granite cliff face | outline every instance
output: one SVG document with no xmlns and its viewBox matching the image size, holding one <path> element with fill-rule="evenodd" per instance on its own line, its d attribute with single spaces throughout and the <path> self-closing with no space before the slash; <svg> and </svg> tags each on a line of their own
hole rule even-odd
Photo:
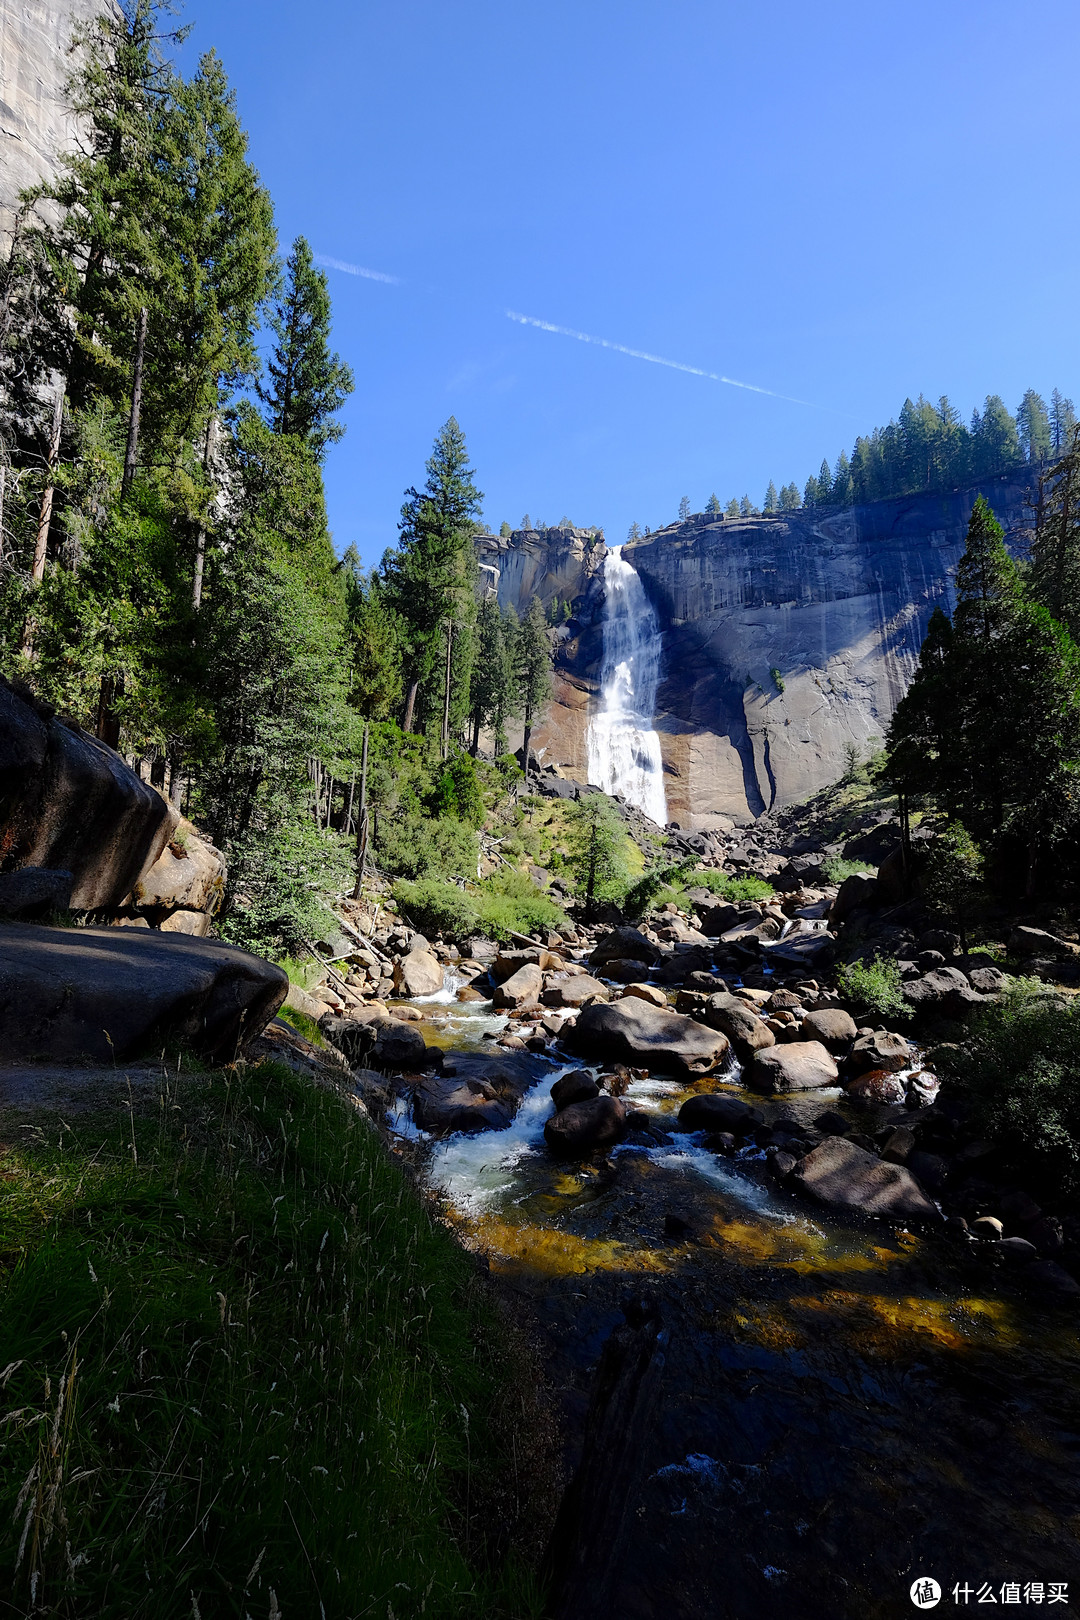
<svg viewBox="0 0 1080 1620">
<path fill-rule="evenodd" d="M 698 517 L 626 545 L 623 556 L 635 565 L 664 631 L 664 656 L 655 723 L 661 739 L 669 815 L 683 827 L 707 829 L 798 801 L 840 776 L 848 744 L 866 751 L 881 737 L 912 676 L 932 608 L 953 608 L 953 581 L 974 499 L 985 494 L 1016 548 L 1024 545 L 1032 480 L 1022 472 L 942 496 L 911 496 L 833 512 L 731 520 Z M 557 689 L 550 719 L 535 739 L 544 759 L 575 779 L 585 781 L 585 731 L 599 672 L 603 557 L 590 553 L 575 567 L 570 531 L 546 531 L 505 541 L 507 565 L 498 578 L 499 598 L 523 610 L 532 591 L 565 597 L 575 577 L 580 581 L 557 660 Z"/>
<path fill-rule="evenodd" d="M 14 220 L 19 192 L 55 172 L 57 156 L 74 145 L 77 129 L 65 104 L 63 90 L 73 65 L 69 52 L 74 26 L 112 9 L 108 0 L 0 0 L 0 247 L 6 250 Z"/>
</svg>

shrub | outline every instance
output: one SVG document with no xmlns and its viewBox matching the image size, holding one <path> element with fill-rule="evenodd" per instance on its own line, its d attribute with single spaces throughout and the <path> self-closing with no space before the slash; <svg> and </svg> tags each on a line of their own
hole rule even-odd
<svg viewBox="0 0 1080 1620">
<path fill-rule="evenodd" d="M 484 822 L 485 808 L 481 787 L 473 760 L 468 754 L 459 753 L 447 764 L 438 780 L 433 798 L 433 809 L 438 818 L 455 817 L 472 827 L 478 827 Z"/>
<path fill-rule="evenodd" d="M 969 1098 L 979 1130 L 989 1137 L 1002 1139 L 1020 1167 L 1049 1191 L 1080 1196 L 1080 1001 L 1062 1002 L 1037 980 L 1012 980 L 1001 1003 L 981 1011 L 961 1047 L 942 1050 L 937 1059 L 941 1071 Z"/>
<path fill-rule="evenodd" d="M 623 909 L 628 917 L 638 918 L 673 898 L 678 898 L 675 887 L 681 887 L 689 878 L 694 866 L 694 858 L 663 867 L 655 867 L 647 871 L 630 886 L 623 902 Z"/>
<path fill-rule="evenodd" d="M 785 684 L 781 674 L 778 668 L 770 668 L 770 675 L 779 693 L 783 694 L 785 690 Z"/>
<path fill-rule="evenodd" d="M 401 913 L 423 932 L 454 938 L 463 938 L 480 930 L 480 912 L 472 897 L 451 882 L 438 878 L 424 878 L 417 881 L 398 879 L 392 893 Z"/>
<path fill-rule="evenodd" d="M 566 914 L 557 903 L 548 896 L 525 874 L 504 869 L 482 882 L 475 897 L 479 909 L 482 929 L 496 939 L 506 940 L 511 932 L 530 935 L 550 930 L 555 931 L 567 926 Z"/>
<path fill-rule="evenodd" d="M 381 863 L 391 875 L 408 879 L 445 877 L 476 878 L 478 859 L 478 843 L 474 830 L 461 820 L 450 818 L 436 820 L 416 814 L 408 814 L 386 826 L 380 824 L 377 848 Z"/>
<path fill-rule="evenodd" d="M 687 882 L 687 886 L 708 888 L 721 900 L 740 904 L 775 898 L 776 891 L 770 883 L 765 880 L 751 876 L 734 877 L 714 870 L 696 871 Z"/>
<path fill-rule="evenodd" d="M 849 876 L 858 875 L 873 875 L 873 870 L 864 862 L 846 860 L 838 856 L 830 856 L 823 864 L 822 870 L 827 880 L 831 883 L 839 885 Z"/>
<path fill-rule="evenodd" d="M 907 1005 L 902 995 L 900 969 L 895 961 L 877 956 L 870 962 L 857 962 L 840 967 L 838 974 L 840 991 L 859 1008 L 882 1017 L 894 1016 L 907 1012 Z"/>
</svg>

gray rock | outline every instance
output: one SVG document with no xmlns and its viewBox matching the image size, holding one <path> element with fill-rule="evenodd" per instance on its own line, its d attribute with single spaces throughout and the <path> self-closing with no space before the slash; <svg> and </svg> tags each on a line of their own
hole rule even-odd
<svg viewBox="0 0 1080 1620">
<path fill-rule="evenodd" d="M 593 949 L 589 959 L 592 966 L 601 966 L 609 960 L 628 959 L 653 963 L 660 953 L 659 948 L 650 941 L 638 930 L 629 926 L 619 926 L 602 936 Z"/>
<path fill-rule="evenodd" d="M 799 1041 L 781 1044 L 755 1053 L 746 1073 L 746 1083 L 754 1089 L 767 1093 L 791 1092 L 814 1089 L 838 1084 L 838 1067 L 824 1045 L 816 1041 Z"/>
<path fill-rule="evenodd" d="M 370 1056 L 370 1065 L 376 1068 L 414 1070 L 425 1067 L 429 1059 L 423 1035 L 412 1025 L 391 1018 L 385 1023 L 379 1024 Z"/>
<path fill-rule="evenodd" d="M 849 1070 L 858 1073 L 871 1070 L 898 1071 L 910 1065 L 912 1056 L 911 1045 L 902 1035 L 881 1031 L 856 1039 L 848 1059 Z"/>
<path fill-rule="evenodd" d="M 562 1110 L 546 1121 L 544 1127 L 545 1141 L 552 1152 L 561 1157 L 581 1157 L 595 1150 L 614 1146 L 624 1138 L 628 1130 L 626 1106 L 621 1100 L 607 1095 L 601 1095 L 591 1100 L 579 1102 Z"/>
<path fill-rule="evenodd" d="M 173 1040 L 213 1061 L 232 1061 L 240 1048 L 269 1022 L 287 995 L 288 977 L 281 969 L 234 946 L 153 931 L 105 928 L 65 929 L 23 924 L 0 925 L 0 1048 L 6 1060 L 120 1062 Z"/>
<path fill-rule="evenodd" d="M 435 994 L 444 987 L 444 968 L 429 951 L 414 944 L 407 954 L 399 958 L 394 967 L 394 984 L 398 994 L 409 997 L 419 997 Z"/>
<path fill-rule="evenodd" d="M 145 871 L 134 885 L 131 898 L 133 903 L 141 909 L 182 910 L 212 913 L 217 907 L 224 889 L 227 868 L 223 855 L 196 831 L 190 822 L 182 819 L 172 838 L 149 869 Z"/>
<path fill-rule="evenodd" d="M 561 1077 L 551 1087 L 551 1095 L 557 1111 L 582 1101 L 590 1100 L 600 1095 L 600 1088 L 591 1074 L 583 1070 L 575 1070 Z"/>
<path fill-rule="evenodd" d="M 917 979 L 902 983 L 902 994 L 913 1010 L 920 1014 L 938 1014 L 957 1020 L 963 1020 L 978 1006 L 985 1004 L 987 998 L 972 988 L 964 974 L 951 966 L 935 970 Z"/>
<path fill-rule="evenodd" d="M 1047 931 L 1027 926 L 1018 926 L 1012 931 L 1007 941 L 1007 948 L 1012 955 L 1023 957 L 1046 957 L 1055 958 L 1060 955 L 1068 953 L 1068 946 L 1061 940 Z"/>
<path fill-rule="evenodd" d="M 650 970 L 650 962 L 629 958 L 609 959 L 598 966 L 598 971 L 602 972 L 605 978 L 626 984 L 647 980 Z"/>
<path fill-rule="evenodd" d="M 844 921 L 858 910 L 868 909 L 880 904 L 882 899 L 881 890 L 876 878 L 868 873 L 850 875 L 842 882 L 830 912 L 830 922 L 835 926 Z"/>
<path fill-rule="evenodd" d="M 1018 1235 L 1002 1238 L 987 1245 L 987 1251 L 995 1258 L 1003 1260 L 1011 1264 L 1024 1263 L 1038 1259 L 1038 1251 L 1032 1243 Z"/>
<path fill-rule="evenodd" d="M 865 1072 L 850 1082 L 846 1089 L 846 1094 L 850 1100 L 871 1104 L 901 1105 L 906 1099 L 906 1084 L 892 1072 L 878 1069 Z"/>
<path fill-rule="evenodd" d="M 660 985 L 679 986 L 698 973 L 707 973 L 712 965 L 712 947 L 688 947 L 661 956 L 654 970 L 655 981 Z"/>
<path fill-rule="evenodd" d="M 729 1042 L 722 1033 L 707 1029 L 688 1017 L 658 1008 L 636 998 L 624 998 L 617 1002 L 592 1004 L 584 1008 L 564 1039 L 575 1050 L 600 1053 L 607 1061 L 616 1060 L 679 1073 L 701 1074 L 713 1070 L 728 1052 Z"/>
<path fill-rule="evenodd" d="M 887 1163 L 842 1137 L 834 1136 L 822 1143 L 798 1162 L 788 1179 L 789 1183 L 829 1207 L 897 1220 L 940 1221 L 940 1214 L 913 1174 L 905 1167 Z"/>
<path fill-rule="evenodd" d="M 760 1115 L 739 1098 L 727 1093 L 701 1093 L 687 1099 L 680 1109 L 678 1117 L 679 1128 L 688 1131 L 730 1132 L 735 1136 L 742 1136 L 752 1132 L 761 1119 Z"/>
<path fill-rule="evenodd" d="M 710 996 L 703 1009 L 703 1020 L 712 1027 L 721 1031 L 732 1042 L 740 1056 L 752 1055 L 756 1051 L 775 1045 L 775 1037 L 764 1022 L 739 998 L 729 993 L 722 992 Z"/>
<path fill-rule="evenodd" d="M 835 937 L 824 929 L 786 939 L 767 947 L 766 955 L 770 964 L 790 968 L 813 974 L 827 969 L 835 959 Z"/>
<path fill-rule="evenodd" d="M 843 1051 L 855 1038 L 856 1026 L 849 1013 L 839 1009 L 826 1009 L 807 1013 L 801 1023 L 801 1034 L 804 1039 L 818 1040 L 832 1052 Z"/>
<path fill-rule="evenodd" d="M 439 1135 L 459 1132 L 473 1134 L 484 1131 L 505 1129 L 512 1121 L 514 1111 L 490 1084 L 478 1079 L 460 1079 L 437 1073 L 426 1077 L 416 1089 L 413 1100 L 413 1119 L 421 1129 Z"/>
<path fill-rule="evenodd" d="M 1052 1293 L 1070 1297 L 1080 1295 L 1080 1284 L 1069 1272 L 1052 1260 L 1044 1259 L 1034 1261 L 1024 1267 L 1022 1273 L 1024 1279 Z"/>
<path fill-rule="evenodd" d="M 0 875 L 0 915 L 28 917 L 39 916 L 54 910 L 64 910 L 69 906 L 74 878 L 70 871 L 29 866 Z"/>
<path fill-rule="evenodd" d="M 566 979 L 559 979 L 549 984 L 543 992 L 542 998 L 544 1005 L 556 1008 L 579 1008 L 590 998 L 597 997 L 607 1001 L 611 993 L 609 987 L 587 974 L 578 974 Z"/>
<path fill-rule="evenodd" d="M 730 903 L 713 904 L 701 913 L 701 932 L 711 938 L 717 938 L 736 925 L 739 919 L 738 908 Z"/>
<path fill-rule="evenodd" d="M 493 1005 L 498 1008 L 515 1008 L 538 1002 L 543 989 L 543 972 L 537 964 L 526 963 L 495 988 L 493 996 Z"/>
</svg>

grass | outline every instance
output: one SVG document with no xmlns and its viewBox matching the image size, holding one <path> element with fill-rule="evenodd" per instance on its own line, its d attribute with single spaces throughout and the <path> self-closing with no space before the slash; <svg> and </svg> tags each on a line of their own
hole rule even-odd
<svg viewBox="0 0 1080 1620">
<path fill-rule="evenodd" d="M 822 866 L 823 874 L 830 883 L 840 885 L 851 875 L 873 876 L 875 871 L 864 862 L 846 860 L 838 856 L 829 856 Z"/>
<path fill-rule="evenodd" d="M 0 1436 L 0 1615 L 104 1616 L 124 1620 L 233 1616 L 503 1617 L 520 1620 L 540 1610 L 533 1580 L 510 1549 L 517 1525 L 537 1520 L 521 1503 L 500 1439 L 509 1432 L 527 1472 L 529 1425 L 506 1344 L 470 1261 L 426 1212 L 363 1118 L 336 1092 L 315 1088 L 275 1064 L 186 1083 L 182 1099 L 163 1091 L 157 1115 L 136 1110 L 18 1133 L 27 1140 L 0 1156 L 0 1365 L 5 1409 Z"/>
<path fill-rule="evenodd" d="M 326 1042 L 318 1023 L 307 1014 L 283 1004 L 276 1016 L 288 1024 L 297 1032 L 318 1048 L 325 1048 Z"/>
</svg>

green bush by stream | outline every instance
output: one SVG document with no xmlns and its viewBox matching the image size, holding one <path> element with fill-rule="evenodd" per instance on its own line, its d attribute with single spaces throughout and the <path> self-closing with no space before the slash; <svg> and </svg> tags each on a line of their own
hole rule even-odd
<svg viewBox="0 0 1080 1620">
<path fill-rule="evenodd" d="M 0 1236 L 0 1364 L 7 1418 L 0 1432 L 0 1578 L 18 1612 L 177 1620 L 200 1616 L 350 1616 L 525 1617 L 539 1612 L 530 1576 L 484 1538 L 488 1523 L 514 1524 L 514 1486 L 501 1438 L 513 1428 L 519 1456 L 528 1425 L 506 1405 L 513 1361 L 467 1257 L 428 1216 L 369 1128 L 344 1099 L 272 1065 L 188 1082 L 145 1119 L 135 1110 L 33 1132 L 24 1146 L 4 1152 Z"/>
</svg>

